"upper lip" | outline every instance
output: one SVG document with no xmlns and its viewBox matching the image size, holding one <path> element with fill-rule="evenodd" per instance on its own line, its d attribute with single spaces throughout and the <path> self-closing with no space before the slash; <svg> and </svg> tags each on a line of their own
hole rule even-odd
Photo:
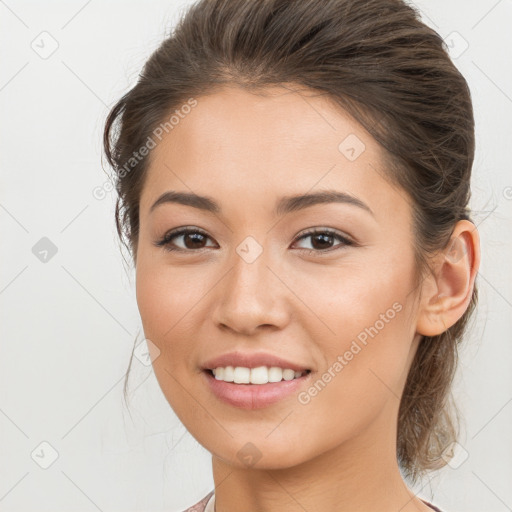
<svg viewBox="0 0 512 512">
<path fill-rule="evenodd" d="M 226 366 L 254 368 L 261 366 L 273 367 L 279 367 L 283 369 L 292 369 L 295 371 L 302 371 L 309 370 L 309 368 L 299 363 L 295 363 L 284 359 L 275 355 L 267 353 L 253 353 L 231 352 L 213 358 L 207 361 L 203 365 L 203 370 L 210 370 L 219 367 L 228 367 Z"/>
</svg>

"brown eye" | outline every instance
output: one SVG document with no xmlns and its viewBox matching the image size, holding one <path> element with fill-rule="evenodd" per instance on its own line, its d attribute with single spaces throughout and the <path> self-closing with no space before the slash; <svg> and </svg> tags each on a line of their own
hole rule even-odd
<svg viewBox="0 0 512 512">
<path fill-rule="evenodd" d="M 329 234 L 316 234 L 311 236 L 312 244 L 313 248 L 321 250 L 330 248 L 334 242 L 334 236 Z"/>
<path fill-rule="evenodd" d="M 175 230 L 168 233 L 158 242 L 155 245 L 163 248 L 168 251 L 191 251 L 198 250 L 212 246 L 205 245 L 207 241 L 210 237 L 201 230 L 189 228 L 181 228 L 176 230 Z M 180 243 L 175 243 L 176 240 Z"/>
<path fill-rule="evenodd" d="M 203 247 L 207 237 L 205 237 L 202 233 L 192 232 L 186 234 L 180 235 L 184 237 L 183 238 L 184 244 L 187 249 L 195 249 Z"/>
<path fill-rule="evenodd" d="M 302 247 L 302 249 L 309 250 L 309 253 L 320 253 L 343 248 L 345 246 L 350 246 L 355 244 L 351 240 L 335 231 L 328 229 L 319 229 L 311 231 L 305 233 L 298 238 L 298 241 L 309 239 L 311 239 L 310 247 Z M 340 243 L 333 247 L 335 240 L 340 241 Z"/>
</svg>

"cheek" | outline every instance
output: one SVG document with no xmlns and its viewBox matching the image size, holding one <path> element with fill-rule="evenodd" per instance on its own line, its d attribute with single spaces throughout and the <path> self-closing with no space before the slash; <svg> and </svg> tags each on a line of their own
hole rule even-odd
<svg viewBox="0 0 512 512">
<path fill-rule="evenodd" d="M 356 436 L 374 424 L 383 424 L 377 419 L 387 417 L 385 424 L 394 429 L 393 419 L 398 408 L 408 369 L 408 361 L 410 342 L 408 338 L 409 332 L 405 318 L 405 307 L 398 312 L 393 309 L 389 315 L 387 324 L 378 317 L 365 310 L 368 314 L 367 321 L 362 324 L 356 322 L 348 315 L 342 315 L 334 326 L 338 334 L 336 341 L 323 346 L 325 361 L 325 365 L 315 376 L 310 385 L 298 398 L 300 404 L 294 417 L 301 424 L 301 431 L 323 433 L 312 440 L 309 449 L 315 451 L 328 449 L 333 445 Z M 286 437 L 291 432 L 283 432 L 283 443 L 287 442 Z M 386 309 L 377 308 L 375 312 L 385 312 Z"/>
<path fill-rule="evenodd" d="M 376 332 L 372 328 L 376 323 L 377 331 L 391 331 L 389 326 L 405 315 L 397 311 L 404 308 L 404 303 L 410 290 L 410 280 L 406 269 L 408 264 L 402 260 L 400 264 L 384 267 L 382 262 L 361 258 L 348 258 L 336 266 L 310 266 L 302 271 L 289 272 L 289 276 L 293 278 L 291 287 L 309 311 L 304 313 L 299 320 L 308 322 L 310 329 L 314 322 L 325 327 L 327 348 L 337 349 L 343 348 L 343 344 L 361 334 L 360 338 L 364 343 L 364 338 L 369 336 L 367 329 Z M 390 255 L 381 257 L 390 260 Z"/>
<path fill-rule="evenodd" d="M 194 315 L 194 310 L 209 291 L 208 281 L 199 268 L 172 267 L 160 264 L 148 262 L 141 258 L 138 264 L 136 272 L 136 298 L 145 333 L 148 338 L 152 337 L 166 343 L 174 338 L 179 338 L 178 334 L 191 328 L 192 319 Z"/>
<path fill-rule="evenodd" d="M 204 293 L 200 286 L 194 287 L 189 274 L 187 279 L 184 272 L 152 262 L 140 257 L 136 270 L 136 298 L 145 337 L 158 347 L 158 354 L 152 361 L 153 370 L 163 394 L 174 411 L 185 425 L 204 422 L 204 418 L 194 418 L 198 413 L 195 404 L 184 390 L 190 388 L 190 372 L 194 371 L 192 358 L 194 330 L 192 324 L 194 308 Z"/>
<path fill-rule="evenodd" d="M 193 299 L 190 292 L 177 279 L 173 279 L 173 274 L 169 270 L 155 265 L 152 267 L 140 258 L 136 272 L 136 297 L 145 337 L 158 347 L 157 357 L 153 359 L 152 364 L 155 375 L 165 396 L 173 408 L 177 406 L 175 402 L 182 392 L 179 388 L 175 379 L 179 382 L 183 381 L 183 373 L 187 362 L 191 360 L 189 352 L 191 346 L 186 337 L 182 335 L 182 330 L 186 324 L 187 313 L 191 308 L 190 303 Z"/>
<path fill-rule="evenodd" d="M 410 319 L 410 279 L 405 270 L 407 262 L 403 262 L 403 267 L 385 268 L 377 266 L 338 268 L 328 274 L 324 269 L 301 276 L 300 290 L 297 285 L 298 295 L 307 297 L 306 305 L 314 312 L 303 316 L 303 326 L 308 332 L 319 332 L 318 336 L 313 339 L 323 365 L 319 372 L 322 381 L 317 387 L 321 390 L 315 398 L 318 404 L 341 403 L 354 413 L 363 403 L 368 408 L 375 407 L 392 396 L 400 396 L 406 372 L 412 338 Z M 318 331 L 318 324 L 327 327 Z"/>
</svg>

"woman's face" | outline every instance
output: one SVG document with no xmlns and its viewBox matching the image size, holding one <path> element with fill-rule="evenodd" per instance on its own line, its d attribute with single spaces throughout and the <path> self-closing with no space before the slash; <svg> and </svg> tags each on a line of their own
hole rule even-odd
<svg viewBox="0 0 512 512">
<path fill-rule="evenodd" d="M 364 446 L 394 450 L 396 419 L 401 393 L 417 344 L 414 269 L 411 206 L 404 192 L 385 181 L 381 148 L 362 127 L 324 97 L 278 87 L 266 90 L 266 97 L 231 87 L 203 98 L 166 133 L 151 152 L 151 162 L 140 200 L 140 231 L 137 252 L 136 281 L 137 300 L 157 379 L 169 404 L 192 435 L 213 454 L 230 464 L 274 468 L 291 467 L 333 449 L 357 455 Z M 212 377 L 210 360 L 228 354 L 223 366 L 300 368 L 311 372 L 296 380 L 269 384 L 225 383 Z M 151 208 L 163 194 L 169 192 L 206 196 L 211 200 L 163 201 Z M 167 248 L 159 243 L 171 230 L 187 227 L 191 232 L 168 238 Z M 245 369 L 234 371 L 240 381 L 251 373 Z M 252 376 L 268 377 L 268 372 L 260 368 Z M 309 200 L 289 198 L 313 194 Z M 284 361 L 272 361 L 271 355 Z"/>
</svg>

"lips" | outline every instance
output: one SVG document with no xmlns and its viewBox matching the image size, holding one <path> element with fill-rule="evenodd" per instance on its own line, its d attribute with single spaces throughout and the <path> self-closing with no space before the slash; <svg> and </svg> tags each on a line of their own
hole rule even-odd
<svg viewBox="0 0 512 512">
<path fill-rule="evenodd" d="M 253 353 L 231 352 L 219 356 L 206 361 L 202 366 L 202 370 L 211 370 L 220 367 L 225 367 L 230 366 L 237 367 L 256 368 L 261 366 L 278 367 L 285 369 L 291 369 L 302 372 L 307 370 L 311 370 L 311 368 L 303 364 L 288 360 L 272 354 L 266 353 Z"/>
<path fill-rule="evenodd" d="M 209 370 L 204 369 L 201 373 L 201 378 L 214 397 L 224 404 L 240 409 L 251 410 L 255 410 L 273 406 L 282 401 L 291 400 L 306 386 L 311 382 L 311 373 L 308 373 L 298 378 L 263 384 L 239 384 L 218 380 L 212 376 Z"/>
<path fill-rule="evenodd" d="M 313 369 L 307 365 L 296 361 L 292 361 L 274 354 L 261 352 L 253 353 L 235 351 L 223 354 L 205 361 L 201 366 L 203 382 L 207 385 L 213 395 L 226 404 L 241 409 L 258 409 L 268 407 L 292 396 L 311 381 Z M 257 384 L 249 384 L 230 382 L 216 379 L 213 375 L 212 369 L 232 367 L 234 369 L 241 367 L 252 369 L 262 367 L 278 367 L 284 370 L 288 369 L 297 372 L 304 372 L 302 376 L 288 380 L 282 380 L 278 382 L 272 382 Z"/>
</svg>

